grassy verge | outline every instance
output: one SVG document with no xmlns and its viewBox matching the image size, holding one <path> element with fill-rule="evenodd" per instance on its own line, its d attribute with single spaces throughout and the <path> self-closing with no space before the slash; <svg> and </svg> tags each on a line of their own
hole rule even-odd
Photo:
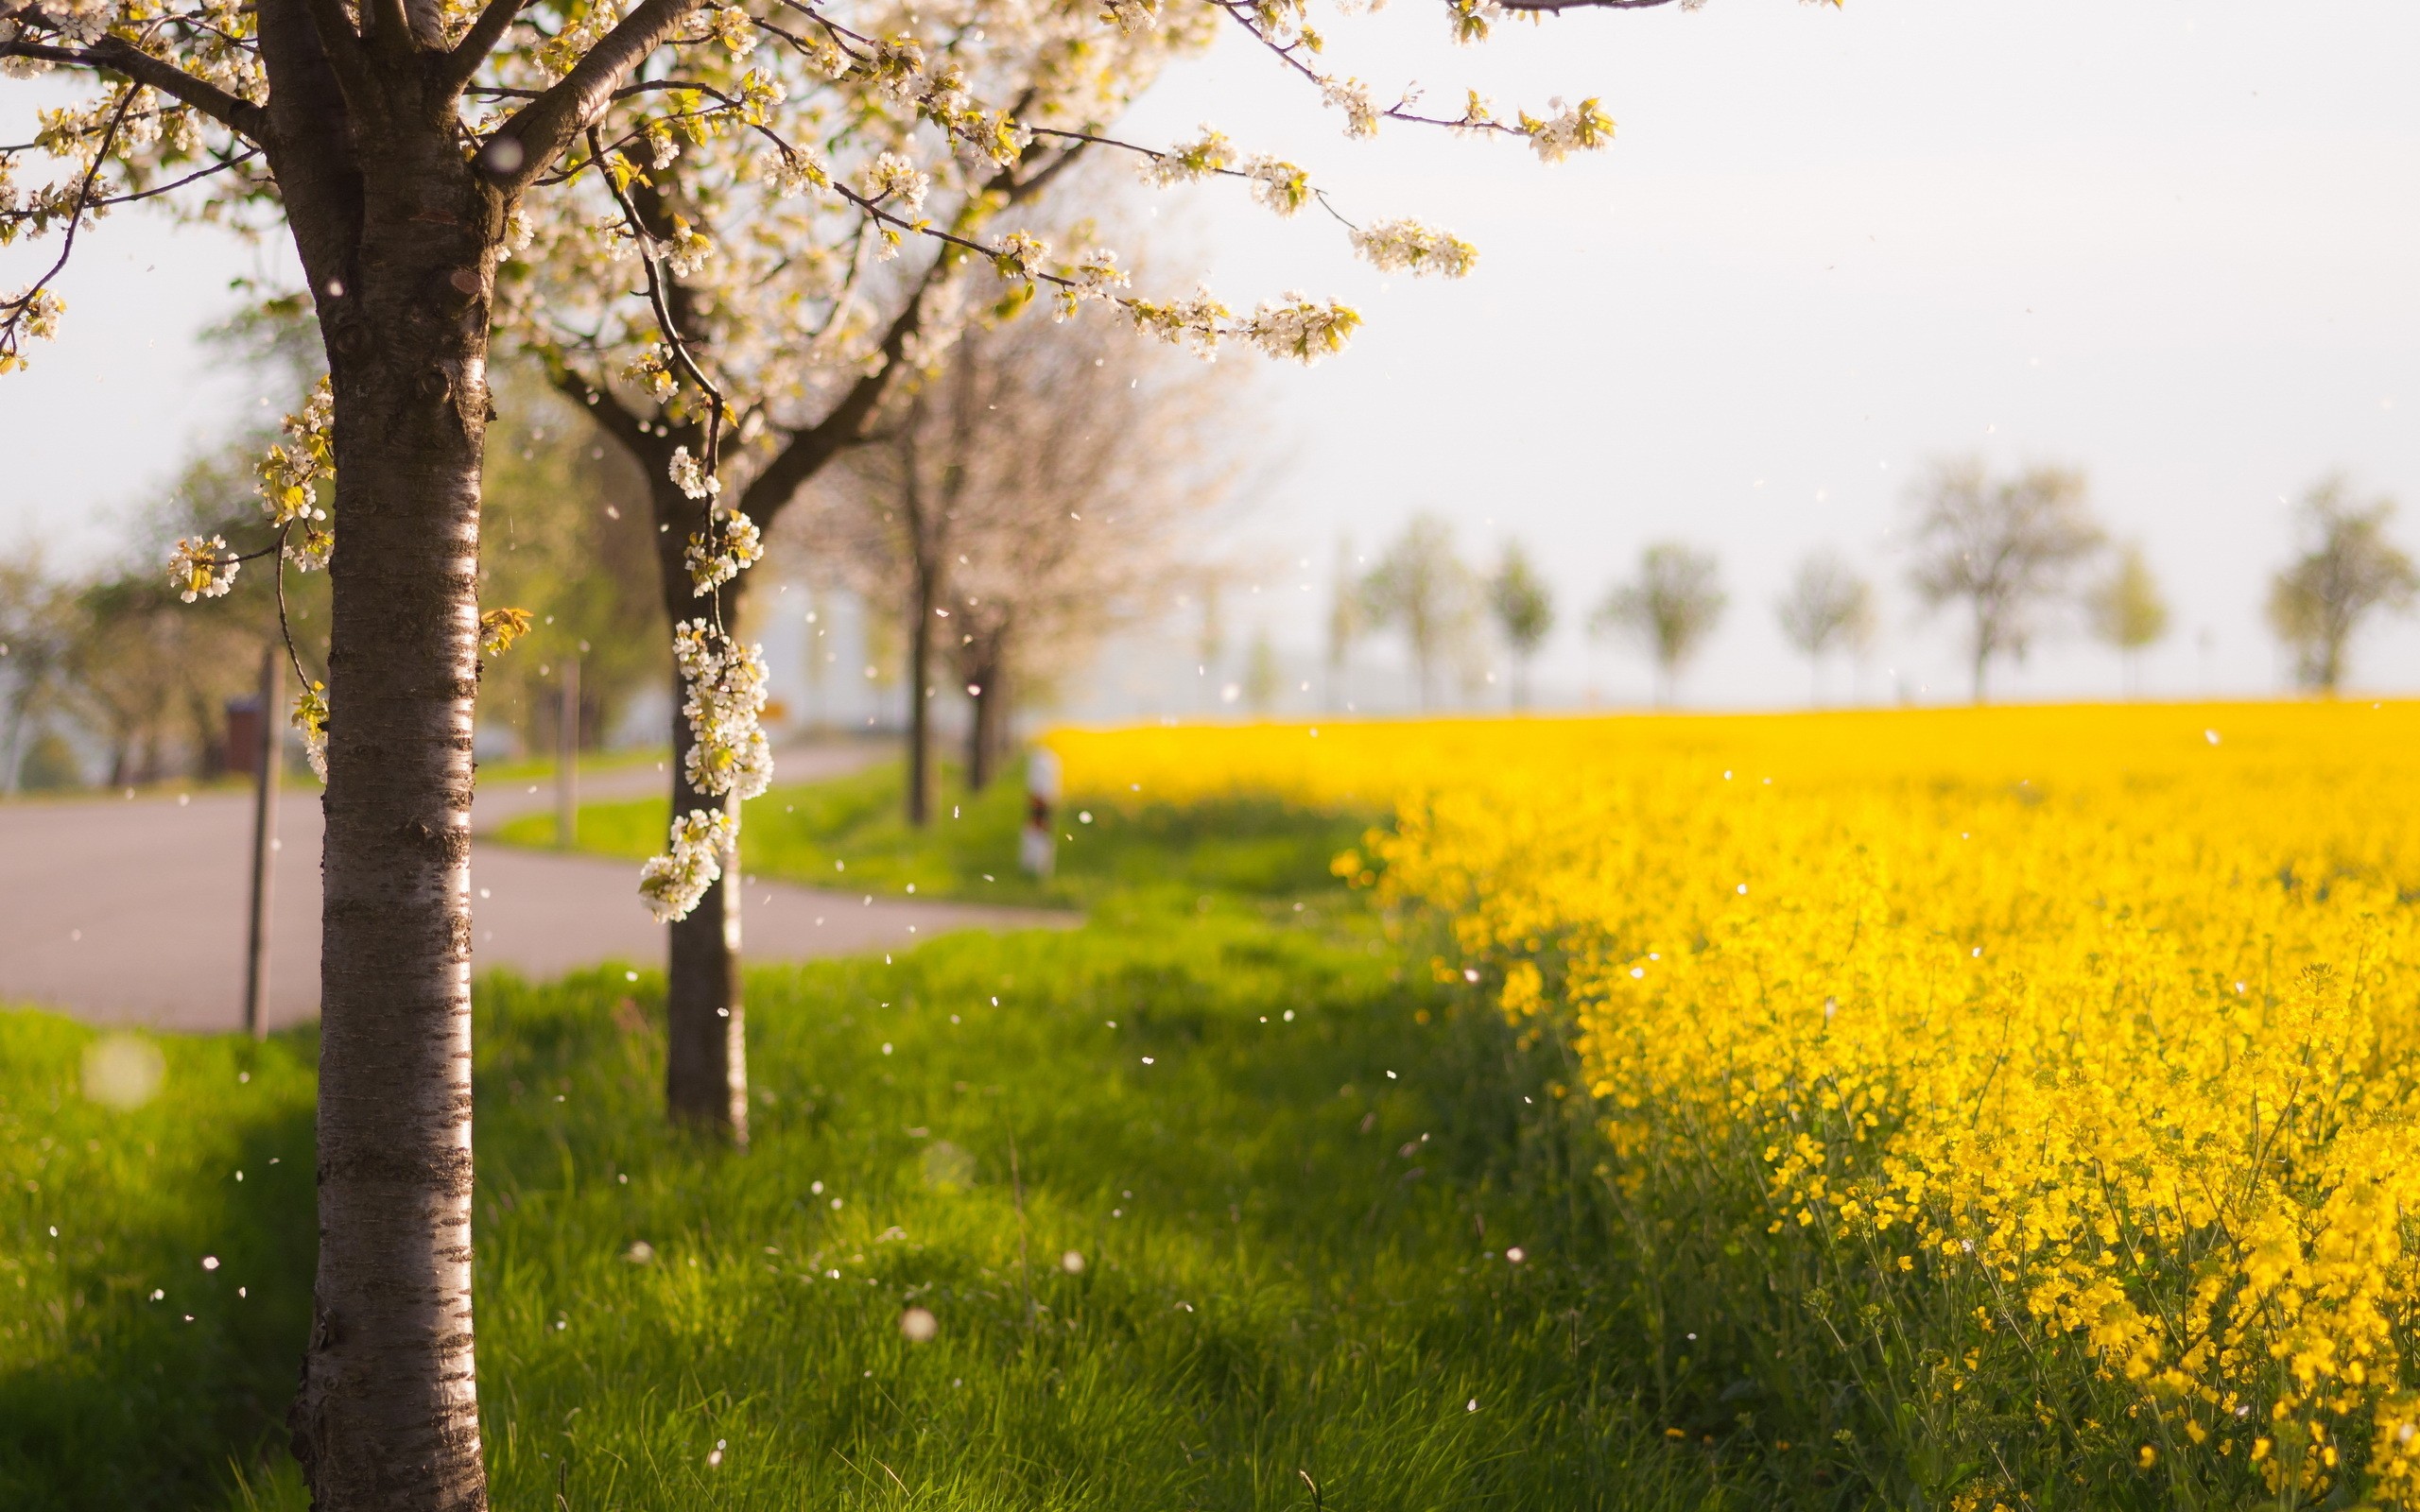
<svg viewBox="0 0 2420 1512">
<path fill-rule="evenodd" d="M 1078 802 L 1063 807 L 1058 875 L 1045 883 L 1021 875 L 1016 862 L 1024 805 L 1021 773 L 1012 772 L 979 794 L 967 794 L 954 766 L 942 769 L 933 824 L 917 831 L 903 819 L 904 768 L 890 762 L 836 781 L 775 788 L 748 806 L 743 846 L 749 872 L 818 885 L 994 902 L 1068 906 L 1196 904 L 1201 898 L 1237 894 L 1292 901 L 1328 889 L 1330 859 L 1360 839 L 1374 814 L 1307 814 L 1275 802 L 1236 799 L 1181 807 L 1088 808 Z M 669 815 L 666 799 L 649 799 L 582 806 L 579 822 L 580 849 L 636 861 L 662 848 Z M 495 837 L 508 842 L 547 848 L 555 840 L 552 816 L 534 813 L 499 826 Z"/>
<path fill-rule="evenodd" d="M 482 1409 L 499 1508 L 1641 1508 L 1705 1504 L 1715 1462 L 1644 1424 L 1622 1296 L 1604 1280 L 1604 1227 L 1584 1159 L 1545 1115 L 1544 1071 L 1471 991 L 1407 972 L 1366 912 L 1312 877 L 1331 818 L 1270 819 L 1261 848 L 1138 815 L 1089 874 L 1102 899 L 1129 873 L 1185 906 L 1102 907 L 1083 931 L 945 938 L 908 954 L 754 971 L 750 986 L 754 1146 L 743 1157 L 698 1147 L 661 1125 L 661 981 L 607 968 L 544 987 L 492 976 L 477 990 L 478 1287 Z M 168 1040 L 162 1091 L 137 1112 L 103 1112 L 78 1091 L 92 1032 L 43 1015 L 0 1015 L 0 1233 L 9 1247 L 0 1285 L 0 1505 L 301 1507 L 305 1500 L 278 1432 L 308 1316 L 310 1041 Z M 1207 876 L 1269 885 L 1201 908 Z M 902 1332 L 912 1308 L 932 1314 L 928 1341 Z"/>
</svg>

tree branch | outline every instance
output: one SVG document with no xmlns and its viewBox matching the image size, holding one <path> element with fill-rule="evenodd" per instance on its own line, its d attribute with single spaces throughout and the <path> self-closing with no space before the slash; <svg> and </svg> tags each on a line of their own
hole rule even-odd
<svg viewBox="0 0 2420 1512">
<path fill-rule="evenodd" d="M 476 73 L 488 55 L 494 49 L 529 0 L 489 0 L 473 26 L 446 58 L 440 75 L 449 92 L 461 90 Z"/>
<path fill-rule="evenodd" d="M 493 135 L 481 158 L 491 180 L 508 196 L 516 195 L 530 184 L 579 132 L 585 129 L 609 101 L 619 81 L 703 4 L 703 0 L 646 0 L 583 57 L 568 75 L 513 115 Z M 509 139 L 521 148 L 521 160 L 507 171 L 494 144 Z"/>
<path fill-rule="evenodd" d="M 113 72 L 135 83 L 171 96 L 258 144 L 266 142 L 268 122 L 264 110 L 138 49 L 120 38 L 110 36 L 82 50 L 15 41 L 0 44 L 0 57 L 15 57 Z"/>
<path fill-rule="evenodd" d="M 868 425 L 901 365 L 906 345 L 921 328 L 923 298 L 948 277 L 956 260 L 945 253 L 928 268 L 923 281 L 885 335 L 881 349 L 886 359 L 879 370 L 859 378 L 837 405 L 813 426 L 791 432 L 786 444 L 746 487 L 741 495 L 741 508 L 767 529 L 798 490 L 838 453 L 866 439 Z"/>
</svg>

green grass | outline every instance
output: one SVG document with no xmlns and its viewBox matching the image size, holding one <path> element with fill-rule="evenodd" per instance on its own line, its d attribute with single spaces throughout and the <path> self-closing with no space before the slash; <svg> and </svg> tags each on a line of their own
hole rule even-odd
<svg viewBox="0 0 2420 1512">
<path fill-rule="evenodd" d="M 1328 890 L 1330 859 L 1357 841 L 1377 816 L 1359 813 L 1308 814 L 1267 800 L 1236 799 L 1187 807 L 1091 808 L 1080 800 L 1062 806 L 1057 876 L 1044 883 L 1018 870 L 1018 834 L 1024 819 L 1023 774 L 1013 769 L 980 794 L 967 794 L 954 766 L 942 768 L 933 822 L 918 831 L 904 819 L 904 765 L 893 761 L 836 781 L 775 788 L 747 806 L 742 844 L 748 872 L 824 886 L 1018 904 L 1151 907 L 1233 893 L 1293 900 Z M 579 818 L 581 850 L 639 861 L 662 849 L 669 817 L 666 799 L 583 805 Z M 509 843 L 551 848 L 556 832 L 551 815 L 531 814 L 501 825 L 495 836 Z"/>
<path fill-rule="evenodd" d="M 1607 1226 L 1584 1140 L 1552 1112 L 1547 1053 L 1520 1050 L 1474 988 L 1432 982 L 1322 870 L 1334 816 L 1270 815 L 1256 839 L 1165 814 L 1098 823 L 1068 881 L 1099 905 L 1084 930 L 946 937 L 910 953 L 752 971 L 749 986 L 754 1143 L 744 1156 L 700 1147 L 662 1125 L 661 979 L 607 967 L 546 987 L 490 976 L 477 988 L 477 1315 L 485 1435 L 498 1508 L 1347 1509 L 1670 1507 L 1718 1504 L 1714 1452 L 1672 1441 L 1639 1402 L 1639 1337 L 1606 1265 Z M 310 1040 L 165 1040 L 167 1081 L 139 1112 L 110 1114 L 81 1098 L 78 1064 L 94 1032 L 40 1014 L 0 1016 L 0 1506 L 302 1508 L 305 1499 L 278 1428 L 302 1343 L 311 1274 Z M 930 1310 L 939 1333 L 918 1345 L 899 1326 L 908 1307 Z"/>
</svg>

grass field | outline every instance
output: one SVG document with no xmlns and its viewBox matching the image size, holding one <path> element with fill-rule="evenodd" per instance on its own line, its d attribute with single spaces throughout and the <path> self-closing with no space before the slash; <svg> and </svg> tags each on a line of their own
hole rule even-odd
<svg viewBox="0 0 2420 1512">
<path fill-rule="evenodd" d="M 1696 1506 L 1714 1481 L 1710 1451 L 1666 1437 L 1637 1392 L 1635 1334 L 1600 1263 L 1603 1224 L 1585 1154 L 1544 1091 L 1552 1057 L 1519 1050 L 1478 993 L 1406 970 L 1371 912 L 1292 853 L 1322 857 L 1338 819 L 1269 809 L 1245 868 L 1231 837 L 1164 814 L 1096 851 L 1127 859 L 1069 881 L 1102 895 L 1119 866 L 1182 879 L 1182 907 L 1135 904 L 1078 933 L 946 938 L 908 954 L 756 971 L 750 983 L 755 1144 L 744 1157 L 705 1151 L 662 1129 L 658 980 L 609 968 L 546 988 L 491 978 L 477 989 L 478 1326 L 487 1441 L 498 1507 L 1397 1508 Z M 167 1039 L 161 1093 L 135 1112 L 108 1111 L 78 1091 L 94 1033 L 43 1014 L 0 1016 L 0 1506 L 299 1508 L 304 1502 L 277 1427 L 303 1339 L 311 1247 L 309 1040 Z M 908 1308 L 934 1315 L 929 1343 L 902 1334 Z M 1211 874 L 1254 882 L 1204 893 Z"/>
<path fill-rule="evenodd" d="M 1010 880 L 1018 793 L 945 794 L 930 832 L 899 825 L 895 771 L 777 791 L 749 809 L 749 870 L 888 890 L 1080 904 L 1087 926 L 752 974 L 755 1147 L 730 1157 L 666 1136 L 659 1120 L 660 984 L 614 967 L 548 987 L 489 979 L 478 988 L 478 1295 L 483 1400 L 497 1506 L 1301 1509 L 1919 1507 L 1962 1512 L 2420 1506 L 2420 706 L 2384 704 L 1947 711 L 1788 717 L 1506 721 L 1070 734 L 1063 869 L 1047 885 Z M 301 1506 L 274 1429 L 301 1346 L 310 1247 L 308 1040 L 167 1042 L 165 1089 L 139 1111 L 107 1113 L 78 1091 L 91 1032 L 25 1013 L 0 1017 L 0 1506 Z M 660 805 L 591 808 L 582 833 L 632 857 L 657 841 Z"/>
<path fill-rule="evenodd" d="M 1018 870 L 1018 833 L 1025 817 L 1022 774 L 1014 768 L 980 794 L 966 793 L 955 766 L 941 767 L 934 821 L 921 832 L 905 822 L 903 766 L 890 762 L 837 781 L 776 787 L 745 808 L 743 849 L 748 872 L 811 885 L 991 902 L 1114 908 L 1122 914 L 1228 895 L 1286 896 L 1330 887 L 1329 863 L 1385 814 L 1375 805 L 1295 806 L 1263 796 L 1239 793 L 1174 805 L 1063 806 L 1057 876 L 1045 883 Z M 668 801 L 651 799 L 582 806 L 579 833 L 582 850 L 641 861 L 665 847 Z M 532 813 L 499 826 L 497 839 L 540 848 L 554 844 L 553 816 Z"/>
</svg>

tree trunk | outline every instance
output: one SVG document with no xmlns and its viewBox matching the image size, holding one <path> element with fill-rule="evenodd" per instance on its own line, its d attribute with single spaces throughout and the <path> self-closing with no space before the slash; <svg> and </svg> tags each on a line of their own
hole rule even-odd
<svg viewBox="0 0 2420 1512">
<path fill-rule="evenodd" d="M 318 1145 L 319 1244 L 313 1330 L 290 1424 L 316 1506 L 330 1512 L 372 1508 L 468 1512 L 486 1507 L 472 1337 L 471 922 L 468 895 L 475 699 L 479 673 L 475 587 L 480 464 L 490 404 L 484 368 L 501 201 L 473 176 L 449 122 L 410 100 L 382 99 L 355 123 L 361 196 L 348 206 L 280 171 L 330 350 L 338 471 L 332 591 Z M 357 219 L 331 227 L 326 212 L 350 208 Z M 334 239 L 348 254 L 333 266 L 325 252 Z"/>
<path fill-rule="evenodd" d="M 975 675 L 970 680 L 980 691 L 972 696 L 966 764 L 966 785 L 970 793 L 983 792 L 992 781 L 1004 752 L 1010 693 L 1005 669 L 1005 658 L 995 652 L 981 658 L 972 669 Z"/>
<path fill-rule="evenodd" d="M 741 857 L 735 843 L 722 874 L 688 916 L 668 925 L 666 1103 L 673 1123 L 743 1148 L 747 1143 L 747 1087 L 741 962 Z M 711 616 L 715 599 L 696 596 L 683 557 L 688 538 L 708 525 L 706 504 L 685 497 L 659 467 L 648 477 L 656 523 L 668 527 L 658 534 L 659 581 L 665 610 L 670 623 Z M 728 806 L 737 817 L 738 800 L 700 791 L 687 778 L 686 756 L 695 740 L 681 708 L 686 696 L 677 667 L 672 677 L 670 792 L 673 815 Z M 727 626 L 736 628 L 748 580 L 745 573 L 720 587 L 721 611 Z"/>
<path fill-rule="evenodd" d="M 909 824 L 920 829 L 929 824 L 932 801 L 931 746 L 930 718 L 932 700 L 926 694 L 932 664 L 932 628 L 939 592 L 940 566 L 920 557 L 914 566 L 913 603 L 914 620 L 909 640 L 908 675 L 909 715 L 906 813 Z"/>
</svg>

